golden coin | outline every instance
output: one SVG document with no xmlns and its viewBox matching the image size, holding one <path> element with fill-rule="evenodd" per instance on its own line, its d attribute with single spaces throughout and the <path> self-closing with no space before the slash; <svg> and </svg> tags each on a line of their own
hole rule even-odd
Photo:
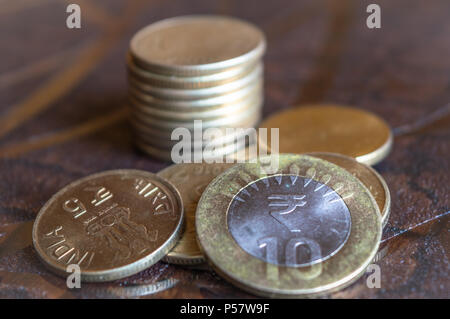
<svg viewBox="0 0 450 319">
<path fill-rule="evenodd" d="M 42 208 L 36 218 L 33 228 L 33 243 L 39 257 L 48 268 L 61 276 L 67 276 L 66 266 L 76 264 L 81 268 L 81 281 L 92 282 L 112 281 L 135 274 L 154 264 L 171 250 L 180 237 L 183 218 L 183 208 L 180 194 L 168 181 L 156 175 L 143 171 L 126 169 L 108 171 L 88 176 L 69 184 L 53 196 Z"/>
<path fill-rule="evenodd" d="M 210 74 L 241 65 L 259 59 L 265 51 L 265 38 L 260 29 L 242 20 L 222 16 L 202 15 L 194 15 L 167 19 L 151 24 L 138 32 L 132 39 L 130 45 L 130 53 L 137 65 L 152 72 L 172 75 L 177 74 L 187 75 L 196 74 Z"/>
<path fill-rule="evenodd" d="M 258 64 L 252 71 L 243 77 L 227 83 L 207 88 L 184 89 L 174 88 L 167 88 L 150 85 L 138 79 L 131 76 L 129 78 L 129 84 L 133 87 L 151 96 L 159 99 L 174 100 L 194 100 L 207 98 L 227 94 L 247 87 L 262 77 L 263 71 L 262 64 Z"/>
<path fill-rule="evenodd" d="M 333 153 L 309 153 L 309 155 L 323 159 L 333 163 L 347 170 L 359 179 L 370 191 L 378 204 L 381 214 L 383 227 L 387 224 L 390 212 L 391 198 L 389 189 L 383 177 L 371 167 L 362 163 L 357 162 L 355 159 L 344 155 Z"/>
<path fill-rule="evenodd" d="M 175 76 L 153 73 L 141 68 L 134 63 L 129 55 L 127 57 L 128 69 L 130 76 L 137 78 L 146 83 L 154 86 L 170 88 L 189 89 L 207 88 L 228 83 L 241 78 L 249 73 L 254 69 L 256 64 L 255 62 L 249 63 L 217 73 L 197 76 Z"/>
<path fill-rule="evenodd" d="M 261 158 L 255 163 L 236 164 L 214 179 L 205 190 L 198 204 L 196 212 L 196 228 L 199 245 L 206 258 L 217 273 L 244 290 L 263 296 L 274 297 L 310 297 L 329 293 L 347 286 L 361 276 L 372 261 L 378 249 L 382 232 L 380 211 L 375 200 L 367 188 L 354 176 L 341 167 L 327 161 L 307 155 L 282 154 Z M 272 163 L 270 171 L 267 163 Z"/>
<path fill-rule="evenodd" d="M 225 170 L 232 166 L 232 164 L 218 163 L 209 164 L 203 163 L 191 163 L 187 164 L 176 164 L 168 167 L 157 173 L 175 185 L 180 192 L 183 202 L 186 225 L 185 230 L 179 241 L 176 245 L 166 256 L 164 260 L 170 263 L 179 264 L 196 264 L 204 262 L 204 258 L 196 242 L 195 221 L 195 213 L 198 202 L 205 188 L 214 178 Z"/>
<path fill-rule="evenodd" d="M 353 157 L 358 161 L 372 166 L 384 159 L 391 150 L 393 139 L 391 130 L 384 120 L 372 113 L 359 109 L 348 107 L 332 105 L 311 105 L 285 110 L 266 119 L 259 127 L 267 128 L 270 142 L 270 128 L 279 128 L 279 153 L 297 153 L 324 152 L 338 153 Z M 272 148 L 269 143 L 268 149 Z"/>
</svg>

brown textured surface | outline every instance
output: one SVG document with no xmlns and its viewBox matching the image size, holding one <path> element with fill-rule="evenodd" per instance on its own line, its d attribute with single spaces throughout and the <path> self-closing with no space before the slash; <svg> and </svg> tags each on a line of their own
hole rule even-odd
<svg viewBox="0 0 450 319">
<path fill-rule="evenodd" d="M 16 298 L 27 297 L 49 298 L 62 297 L 149 297 L 166 298 L 253 297 L 235 288 L 208 271 L 196 270 L 160 263 L 130 278 L 108 284 L 84 284 L 82 290 L 67 290 L 64 280 L 49 273 L 39 261 L 31 245 L 31 225 L 40 207 L 59 189 L 73 180 L 91 173 L 113 168 L 135 168 L 155 172 L 168 165 L 145 156 L 133 148 L 123 106 L 126 92 L 125 53 L 131 35 L 144 25 L 163 18 L 190 13 L 216 13 L 233 15 L 258 24 L 268 36 L 268 51 L 265 59 L 266 115 L 299 103 L 324 102 L 354 105 L 373 112 L 384 118 L 394 128 L 413 122 L 449 102 L 450 96 L 450 19 L 450 2 L 446 0 L 422 0 L 376 1 L 382 7 L 382 29 L 370 31 L 365 25 L 367 1 L 190 1 L 77 1 L 82 7 L 82 30 L 68 30 L 65 26 L 65 2 L 53 0 L 22 0 L 0 5 L 0 217 L 0 297 Z M 392 194 L 392 213 L 383 236 L 384 245 L 388 245 L 386 257 L 378 263 L 381 268 L 381 289 L 368 289 L 364 277 L 351 286 L 330 296 L 358 298 L 449 298 L 449 195 L 450 121 L 448 117 L 412 134 L 394 137 L 394 150 L 387 159 L 375 167 L 386 180 Z"/>
</svg>

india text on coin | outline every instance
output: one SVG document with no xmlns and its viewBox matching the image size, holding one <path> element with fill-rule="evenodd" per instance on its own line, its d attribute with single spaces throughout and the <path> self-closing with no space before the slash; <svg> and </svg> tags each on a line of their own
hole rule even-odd
<svg viewBox="0 0 450 319">
<path fill-rule="evenodd" d="M 33 227 L 33 244 L 39 256 L 47 267 L 59 274 L 64 275 L 68 264 L 78 264 L 81 269 L 81 280 L 86 281 L 110 281 L 134 274 L 152 265 L 164 256 L 175 244 L 181 232 L 183 217 L 183 208 L 181 198 L 177 190 L 163 178 L 147 172 L 135 170 L 113 170 L 92 175 L 69 184 L 52 197 L 39 212 Z"/>
</svg>

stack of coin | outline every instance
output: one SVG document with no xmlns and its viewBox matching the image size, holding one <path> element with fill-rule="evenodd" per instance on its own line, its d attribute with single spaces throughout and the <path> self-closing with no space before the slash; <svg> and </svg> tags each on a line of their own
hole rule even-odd
<svg viewBox="0 0 450 319">
<path fill-rule="evenodd" d="M 263 33 L 256 27 L 246 22 L 233 18 L 218 16 L 186 16 L 164 20 L 150 25 L 142 29 L 132 38 L 127 58 L 129 86 L 129 103 L 131 107 L 131 121 L 135 135 L 135 142 L 143 151 L 161 159 L 170 160 L 172 147 L 179 142 L 186 149 L 197 150 L 204 149 L 207 144 L 202 134 L 194 134 L 194 120 L 201 120 L 201 132 L 209 128 L 218 128 L 223 135 L 214 140 L 214 154 L 222 156 L 235 152 L 238 137 L 248 133 L 245 129 L 234 134 L 224 128 L 252 128 L 260 121 L 263 98 L 263 65 L 261 60 L 266 46 Z M 186 128 L 190 134 L 189 139 L 180 140 L 172 140 L 172 131 L 177 128 Z"/>
</svg>

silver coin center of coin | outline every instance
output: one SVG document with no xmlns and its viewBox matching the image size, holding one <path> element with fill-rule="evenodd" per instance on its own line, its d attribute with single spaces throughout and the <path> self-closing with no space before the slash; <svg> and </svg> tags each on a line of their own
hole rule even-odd
<svg viewBox="0 0 450 319">
<path fill-rule="evenodd" d="M 273 175 L 253 182 L 244 187 L 233 199 L 229 207 L 227 217 L 228 228 L 234 239 L 243 250 L 255 257 L 272 264 L 295 267 L 312 265 L 327 259 L 334 255 L 343 247 L 349 236 L 351 228 L 351 217 L 348 207 L 338 193 L 326 185 L 311 179 L 295 175 Z"/>
</svg>

